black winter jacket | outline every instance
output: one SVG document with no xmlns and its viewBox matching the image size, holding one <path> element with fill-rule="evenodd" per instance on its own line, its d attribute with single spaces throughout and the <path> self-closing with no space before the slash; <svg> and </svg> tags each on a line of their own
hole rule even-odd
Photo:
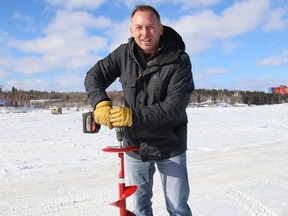
<svg viewBox="0 0 288 216">
<path fill-rule="evenodd" d="M 191 64 L 189 57 L 185 51 L 185 45 L 180 35 L 170 27 L 164 26 L 164 31 L 161 39 L 162 45 L 153 58 L 146 60 L 140 49 L 132 37 L 128 43 L 121 45 L 104 59 L 97 62 L 97 64 L 88 71 L 85 80 L 85 85 L 87 93 L 93 107 L 102 100 L 109 100 L 105 90 L 119 77 L 122 85 L 124 96 L 125 106 L 133 108 L 133 124 L 131 128 L 126 128 L 125 133 L 124 145 L 135 145 L 139 146 L 139 151 L 127 153 L 130 155 L 143 161 L 165 159 L 176 156 L 187 150 L 187 121 L 186 108 L 189 102 L 190 95 L 194 89 L 194 85 Z"/>
</svg>

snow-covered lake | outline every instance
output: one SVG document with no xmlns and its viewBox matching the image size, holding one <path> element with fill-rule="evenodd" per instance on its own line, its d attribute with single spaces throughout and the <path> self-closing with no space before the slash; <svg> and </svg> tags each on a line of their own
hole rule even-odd
<svg viewBox="0 0 288 216">
<path fill-rule="evenodd" d="M 98 134 L 83 134 L 82 129 L 82 112 L 87 111 L 63 110 L 63 115 L 51 115 L 50 110 L 28 110 L 22 113 L 11 109 L 0 108 L 0 216 L 7 216 L 48 216 L 63 215 L 108 216 L 119 215 L 118 209 L 108 204 L 118 199 L 118 158 L 116 153 L 105 153 L 101 150 L 108 145 L 117 145 L 115 131 L 102 127 Z M 189 203 L 194 216 L 288 216 L 288 104 L 277 105 L 241 107 L 187 108 L 189 118 L 188 147 L 187 151 L 191 193 Z M 155 216 L 167 216 L 158 173 L 155 178 L 153 205 Z M 131 210 L 131 198 L 127 198 L 127 205 Z"/>
</svg>

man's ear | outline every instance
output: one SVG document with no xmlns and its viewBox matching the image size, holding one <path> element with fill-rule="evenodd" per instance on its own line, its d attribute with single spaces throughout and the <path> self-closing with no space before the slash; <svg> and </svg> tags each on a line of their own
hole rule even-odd
<svg viewBox="0 0 288 216">
<path fill-rule="evenodd" d="M 162 24 L 160 24 L 160 33 L 161 37 L 163 34 L 164 28 Z"/>
<path fill-rule="evenodd" d="M 130 34 L 132 38 L 133 36 L 133 31 L 131 25 L 130 27 Z"/>
</svg>

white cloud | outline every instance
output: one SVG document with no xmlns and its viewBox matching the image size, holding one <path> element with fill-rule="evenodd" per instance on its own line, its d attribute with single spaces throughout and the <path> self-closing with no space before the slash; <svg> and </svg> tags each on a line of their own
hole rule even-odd
<svg viewBox="0 0 288 216">
<path fill-rule="evenodd" d="M 288 8 L 280 8 L 282 9 L 277 9 L 269 11 L 267 14 L 267 21 L 263 27 L 264 30 L 269 32 L 270 31 L 284 30 L 288 28 L 288 19 L 285 19 L 285 15 L 287 15 L 288 9 Z"/>
<path fill-rule="evenodd" d="M 88 32 L 88 28 L 103 28 L 108 27 L 110 23 L 109 19 L 102 17 L 95 17 L 89 13 L 83 12 L 76 12 L 58 11 L 54 21 L 43 30 L 46 36 L 38 38 L 32 40 L 24 41 L 14 40 L 10 42 L 11 47 L 19 49 L 23 52 L 29 53 L 46 54 L 54 55 L 55 57 L 64 56 L 76 56 L 82 55 L 86 53 L 92 52 L 96 52 L 107 48 L 107 39 L 103 37 L 99 36 L 89 36 Z"/>
<path fill-rule="evenodd" d="M 14 80 L 9 80 L 7 81 L 8 87 L 8 89 L 11 89 L 13 86 L 17 88 L 17 89 L 26 90 L 35 90 L 44 91 L 48 89 L 50 84 L 46 80 L 40 79 L 34 79 L 20 80 L 22 81 L 18 80 L 12 79 Z M 51 90 L 54 90 L 54 88 L 51 88 Z M 53 87 L 53 85 L 50 86 Z"/>
<path fill-rule="evenodd" d="M 0 86 L 2 81 L 1 80 L 4 80 L 7 76 L 7 72 L 4 68 L 0 66 L 0 84 Z"/>
<path fill-rule="evenodd" d="M 11 47 L 15 48 L 25 53 L 29 54 L 39 54 L 43 56 L 48 56 L 52 58 L 62 60 L 59 58 L 82 56 L 88 54 L 91 52 L 95 52 L 103 50 L 107 47 L 107 39 L 101 37 L 95 36 L 89 37 L 85 33 L 80 31 L 78 32 L 74 31 L 69 35 L 53 34 L 45 36 L 45 37 L 27 41 L 23 41 L 11 40 Z"/>
<path fill-rule="evenodd" d="M 39 73 L 52 69 L 51 64 L 49 64 L 49 62 L 42 61 L 42 59 L 41 57 L 29 56 L 25 56 L 20 58 L 12 57 L 1 58 L 0 60 L 0 64 L 1 64 L 7 68 L 12 71 L 16 71 L 20 73 L 29 74 Z"/>
<path fill-rule="evenodd" d="M 228 54 L 231 53 L 236 49 L 242 45 L 242 43 L 240 42 L 224 41 L 222 45 L 222 47 L 224 51 L 224 53 Z"/>
<path fill-rule="evenodd" d="M 78 29 L 84 30 L 85 29 L 100 29 L 109 27 L 111 25 L 111 21 L 109 19 L 102 16 L 96 17 L 90 13 L 83 11 L 73 11 L 73 12 L 62 10 L 58 10 L 56 14 L 55 18 L 52 23 L 47 26 L 43 31 L 47 34 L 51 34 L 56 33 L 67 34 L 71 33 L 71 31 Z"/>
<path fill-rule="evenodd" d="M 61 75 L 55 77 L 51 79 L 43 79 L 31 78 L 19 80 L 13 79 L 7 80 L 6 89 L 10 89 L 14 86 L 18 89 L 25 90 L 29 90 L 34 89 L 32 90 L 47 91 L 79 91 L 84 91 L 84 76 L 82 75 L 68 72 Z M 1 82 L 0 85 L 1 87 Z"/>
<path fill-rule="evenodd" d="M 97 60 L 98 60 L 102 57 L 98 56 L 92 55 L 86 54 L 88 55 L 70 57 L 72 56 L 60 58 L 55 57 L 51 55 L 43 56 L 39 57 L 35 56 L 31 56 L 17 57 L 19 58 L 13 57 L 0 58 L 0 63 L 11 71 L 15 71 L 24 74 L 29 75 L 41 73 L 49 73 L 50 71 L 59 70 L 65 71 L 68 70 L 80 71 L 87 67 L 95 64 Z"/>
<path fill-rule="evenodd" d="M 222 21 L 220 24 L 224 25 L 222 30 L 217 33 L 221 38 L 229 37 L 249 32 L 255 30 L 258 26 L 262 24 L 263 20 L 264 20 L 265 14 L 269 9 L 269 0 L 251 0 L 249 1 L 243 1 L 239 2 L 224 10 L 222 14 Z M 224 30 L 225 32 L 221 31 Z"/>
<path fill-rule="evenodd" d="M 245 1 L 237 2 L 231 6 L 227 8 L 219 15 L 215 13 L 211 10 L 203 10 L 196 14 L 190 15 L 186 15 L 181 17 L 177 20 L 168 20 L 168 24 L 172 26 L 182 35 L 187 46 L 187 49 L 192 55 L 207 49 L 212 48 L 214 40 L 220 40 L 232 38 L 255 30 L 262 24 L 265 16 L 266 11 L 269 9 L 269 1 L 265 0 L 259 1 Z"/>
<path fill-rule="evenodd" d="M 206 74 L 211 75 L 215 75 L 226 74 L 228 73 L 227 70 L 222 67 L 210 67 L 206 69 Z"/>
<path fill-rule="evenodd" d="M 111 52 L 121 44 L 126 43 L 128 42 L 128 38 L 130 38 L 131 37 L 130 32 L 130 19 L 126 19 L 121 22 L 114 22 L 111 26 L 107 31 L 107 36 L 108 34 L 111 39 L 111 42 L 108 50 Z"/>
<path fill-rule="evenodd" d="M 35 24 L 33 19 L 32 17 L 19 12 L 14 12 L 13 16 L 12 14 L 12 19 L 17 20 L 21 23 L 20 24 L 15 26 L 16 27 L 25 30 L 23 31 L 27 31 L 32 32 L 36 30 Z"/>
<path fill-rule="evenodd" d="M 193 8 L 204 8 L 204 7 L 206 8 L 212 6 L 213 6 L 220 3 L 221 2 L 223 1 L 221 0 L 204 0 L 206 1 L 200 0 L 195 0 L 191 1 L 183 0 L 174 0 L 171 2 L 177 3 L 183 5 L 181 6 L 182 10 L 185 10 Z"/>
<path fill-rule="evenodd" d="M 285 80 L 268 77 L 256 77 L 258 78 L 252 77 L 247 77 L 245 78 L 232 81 L 228 87 L 228 89 L 235 89 L 236 86 L 237 88 L 237 90 L 242 90 L 259 91 L 263 91 L 267 92 L 269 87 L 274 86 L 278 86 L 280 82 L 281 83 L 286 83 Z"/>
<path fill-rule="evenodd" d="M 82 9 L 91 10 L 96 9 L 107 1 L 108 0 L 46 0 L 46 2 L 52 6 L 57 7 L 64 7 L 64 8 L 69 10 L 78 9 Z"/>
<path fill-rule="evenodd" d="M 282 51 L 284 52 L 280 55 L 276 56 L 272 56 L 259 60 L 257 63 L 258 66 L 283 66 L 288 65 L 288 55 L 287 51 L 288 53 L 287 49 L 286 51 Z"/>
<path fill-rule="evenodd" d="M 125 5 L 130 8 L 138 4 L 145 4 L 152 5 L 150 6 L 165 4 L 171 4 L 180 5 L 182 11 L 183 10 L 187 10 L 193 8 L 201 8 L 206 7 L 206 8 L 217 4 L 221 2 L 223 0 L 204 0 L 206 1 L 200 0 L 195 0 L 191 1 L 183 0 L 156 0 L 158 1 L 152 0 L 146 0 L 145 3 L 143 3 L 143 0 L 118 0 L 115 2 L 119 2 Z"/>
<path fill-rule="evenodd" d="M 96 59 L 98 58 L 97 53 L 108 48 L 108 39 L 103 36 L 89 36 L 89 29 L 94 30 L 106 28 L 110 25 L 110 20 L 103 17 L 97 17 L 85 12 L 76 12 L 58 11 L 55 18 L 52 23 L 47 26 L 44 30 L 45 36 L 29 40 L 21 40 L 11 39 L 7 43 L 14 49 L 25 54 L 25 55 L 18 57 L 12 57 L 12 56 L 0 59 L 0 61 L 5 67 L 20 73 L 29 74 L 48 72 L 57 69 L 70 70 L 72 69 L 77 70 L 77 68 L 84 67 L 94 64 Z"/>
<path fill-rule="evenodd" d="M 69 72 L 62 75 L 56 76 L 55 79 L 54 86 L 55 84 L 56 88 L 63 89 L 65 89 L 69 91 L 73 91 L 77 90 L 75 89 L 76 87 L 79 91 L 79 86 L 82 86 L 83 89 L 81 90 L 84 90 L 84 84 L 83 86 L 84 80 L 84 76 L 80 76 L 80 75 L 73 73 L 69 73 Z"/>
</svg>

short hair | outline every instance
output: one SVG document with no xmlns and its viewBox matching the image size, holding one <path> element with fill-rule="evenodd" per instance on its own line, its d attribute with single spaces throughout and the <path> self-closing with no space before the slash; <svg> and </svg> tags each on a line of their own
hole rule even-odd
<svg viewBox="0 0 288 216">
<path fill-rule="evenodd" d="M 136 5 L 134 10 L 132 11 L 131 15 L 131 19 L 132 19 L 136 12 L 141 11 L 149 11 L 153 12 L 156 16 L 160 24 L 161 22 L 160 16 L 157 10 L 151 6 L 147 5 Z"/>
</svg>

